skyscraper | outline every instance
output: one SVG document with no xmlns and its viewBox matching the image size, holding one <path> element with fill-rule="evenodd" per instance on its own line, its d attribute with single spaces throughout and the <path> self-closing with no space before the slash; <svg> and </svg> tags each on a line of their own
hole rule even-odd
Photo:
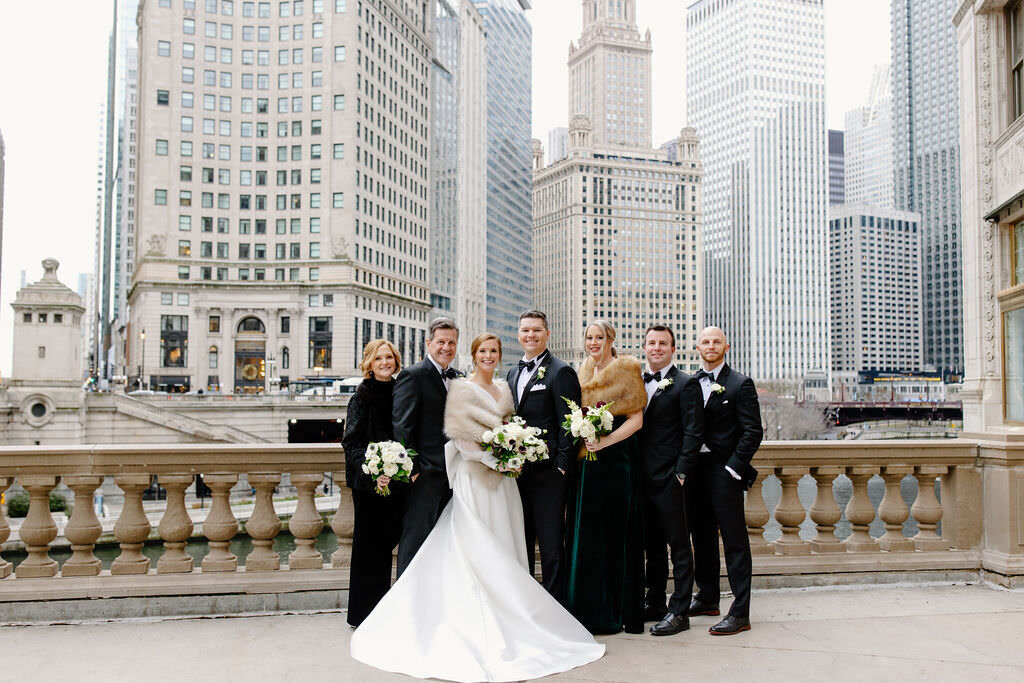
<svg viewBox="0 0 1024 683">
<path fill-rule="evenodd" d="M 846 134 L 846 199 L 848 203 L 864 202 L 880 207 L 893 207 L 893 146 L 891 69 L 887 64 L 875 68 L 865 104 L 847 112 L 845 118 Z"/>
<path fill-rule="evenodd" d="M 828 135 L 829 205 L 841 204 L 845 201 L 845 148 L 844 131 L 829 129 Z"/>
<path fill-rule="evenodd" d="M 0 266 L 2 266 L 3 223 L 4 187 L 5 165 L 5 144 L 1 130 L 0 132 Z M 0 267 L 0 283 L 2 283 L 2 267 Z"/>
<path fill-rule="evenodd" d="M 585 325 L 604 318 L 617 329 L 616 347 L 626 353 L 641 354 L 645 329 L 653 323 L 669 324 L 676 336 L 677 362 L 689 370 L 696 369 L 695 341 L 702 314 L 701 184 L 704 173 L 696 130 L 688 128 L 657 150 L 650 148 L 650 39 L 639 35 L 635 22 L 635 0 L 626 0 L 610 5 L 583 0 L 584 26 L 579 48 L 570 50 L 570 107 L 581 106 L 604 118 L 594 125 L 587 114 L 574 111 L 568 129 L 567 156 L 544 167 L 541 141 L 534 142 L 534 225 L 535 301 L 552 319 L 551 349 L 557 355 L 572 362 L 583 361 Z M 604 142 L 599 141 L 597 130 L 603 130 Z"/>
<path fill-rule="evenodd" d="M 460 336 L 458 366 L 468 368 L 471 362 L 470 349 L 473 336 L 486 328 L 487 260 L 487 122 L 486 37 L 482 18 L 474 5 L 466 0 L 434 0 L 433 31 L 434 57 L 431 68 L 432 98 L 431 121 L 431 303 L 434 315 L 453 316 L 465 333 Z"/>
<path fill-rule="evenodd" d="M 893 0 L 891 6 L 891 39 L 895 152 L 894 157 L 895 206 L 921 215 L 924 295 L 924 363 L 947 375 L 958 376 L 964 368 L 963 333 L 959 127 L 958 50 L 955 30 L 951 20 L 960 3 L 956 0 Z"/>
<path fill-rule="evenodd" d="M 405 359 L 422 356 L 429 313 L 429 209 L 431 10 L 426 4 L 376 5 L 335 0 L 183 2 L 142 3 L 139 36 L 136 216 L 138 250 L 129 299 L 131 314 L 131 376 L 142 366 L 143 332 L 147 385 L 166 390 L 205 387 L 259 393 L 278 376 L 283 384 L 295 376 L 355 374 L 363 346 L 374 336 L 393 340 Z"/>
<path fill-rule="evenodd" d="M 701 133 L 701 155 L 706 169 L 704 215 L 706 323 L 720 325 L 731 338 L 733 363 L 758 379 L 798 380 L 811 370 L 826 372 L 829 366 L 826 135 L 824 120 L 824 12 L 822 0 L 698 0 L 687 9 L 687 119 Z"/>
<path fill-rule="evenodd" d="M 522 351 L 517 339 L 519 313 L 531 305 L 533 294 L 531 172 L 532 158 L 532 29 L 525 13 L 531 6 L 529 0 L 473 0 L 484 21 L 487 38 L 487 328 L 501 337 L 506 361 L 515 359 Z"/>
</svg>

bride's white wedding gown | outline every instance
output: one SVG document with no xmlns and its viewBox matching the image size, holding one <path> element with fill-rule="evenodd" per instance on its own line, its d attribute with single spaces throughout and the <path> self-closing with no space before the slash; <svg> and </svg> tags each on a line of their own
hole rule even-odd
<svg viewBox="0 0 1024 683">
<path fill-rule="evenodd" d="M 531 679 L 565 671 L 601 658 L 605 650 L 528 572 L 521 501 L 515 480 L 494 471 L 482 462 L 491 458 L 472 441 L 456 438 L 445 446 L 446 464 L 453 495 L 435 527 L 401 577 L 351 637 L 351 656 L 376 668 L 418 677 L 466 681 L 509 681 Z M 456 380 L 449 392 L 447 408 L 479 417 L 481 407 L 499 418 L 512 405 L 508 388 L 501 382 L 502 401 L 496 403 L 484 388 L 466 380 Z"/>
</svg>

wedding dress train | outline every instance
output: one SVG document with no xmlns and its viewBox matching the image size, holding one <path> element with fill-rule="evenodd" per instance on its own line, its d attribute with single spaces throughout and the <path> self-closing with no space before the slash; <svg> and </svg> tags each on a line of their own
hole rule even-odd
<svg viewBox="0 0 1024 683">
<path fill-rule="evenodd" d="M 600 658 L 605 650 L 534 578 L 527 569 L 522 506 L 515 481 L 484 465 L 490 456 L 469 439 L 454 439 L 445 446 L 446 464 L 454 496 L 407 569 L 351 638 L 352 657 L 380 669 L 414 676 L 462 681 L 508 681 L 532 679 L 568 670 Z M 459 379 L 448 393 L 448 409 L 473 413 L 484 407 L 500 421 L 509 395 L 503 385 L 502 401 L 496 402 L 481 386 Z"/>
</svg>

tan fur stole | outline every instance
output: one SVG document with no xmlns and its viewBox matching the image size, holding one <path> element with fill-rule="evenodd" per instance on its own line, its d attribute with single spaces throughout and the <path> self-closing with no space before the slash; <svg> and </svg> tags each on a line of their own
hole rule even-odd
<svg viewBox="0 0 1024 683">
<path fill-rule="evenodd" d="M 457 379 L 451 381 L 446 400 L 444 420 L 444 431 L 451 439 L 461 439 L 475 443 L 480 442 L 483 432 L 500 426 L 504 418 L 514 411 L 510 389 L 504 381 L 494 382 L 500 393 L 500 399 L 496 404 L 483 387 L 475 386 L 469 379 Z"/>
<path fill-rule="evenodd" d="M 584 405 L 592 406 L 601 401 L 614 404 L 611 408 L 612 414 L 618 416 L 628 415 L 642 410 L 646 406 L 647 396 L 642 377 L 642 367 L 639 360 L 632 356 L 618 356 L 602 370 L 595 375 L 593 359 L 587 357 L 578 373 L 582 391 L 582 401 Z"/>
</svg>

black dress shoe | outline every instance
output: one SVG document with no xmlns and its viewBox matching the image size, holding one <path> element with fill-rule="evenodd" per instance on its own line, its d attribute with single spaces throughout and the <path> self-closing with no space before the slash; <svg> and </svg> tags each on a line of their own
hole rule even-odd
<svg viewBox="0 0 1024 683">
<path fill-rule="evenodd" d="M 645 603 L 643 616 L 645 622 L 652 621 L 656 622 L 662 620 L 668 612 L 667 608 L 664 606 L 656 606 Z"/>
<path fill-rule="evenodd" d="M 650 628 L 650 635 L 659 636 L 673 635 L 688 630 L 690 625 L 688 616 L 681 614 L 675 614 L 669 613 L 659 622 Z"/>
<path fill-rule="evenodd" d="M 702 602 L 700 598 L 696 597 L 692 599 L 688 612 L 688 616 L 701 616 L 705 615 L 710 616 L 718 616 L 720 613 L 719 605 Z"/>
<path fill-rule="evenodd" d="M 739 617 L 731 615 L 727 615 L 723 620 L 709 628 L 709 633 L 713 635 L 733 635 L 751 629 L 749 618 L 745 617 Z"/>
</svg>

